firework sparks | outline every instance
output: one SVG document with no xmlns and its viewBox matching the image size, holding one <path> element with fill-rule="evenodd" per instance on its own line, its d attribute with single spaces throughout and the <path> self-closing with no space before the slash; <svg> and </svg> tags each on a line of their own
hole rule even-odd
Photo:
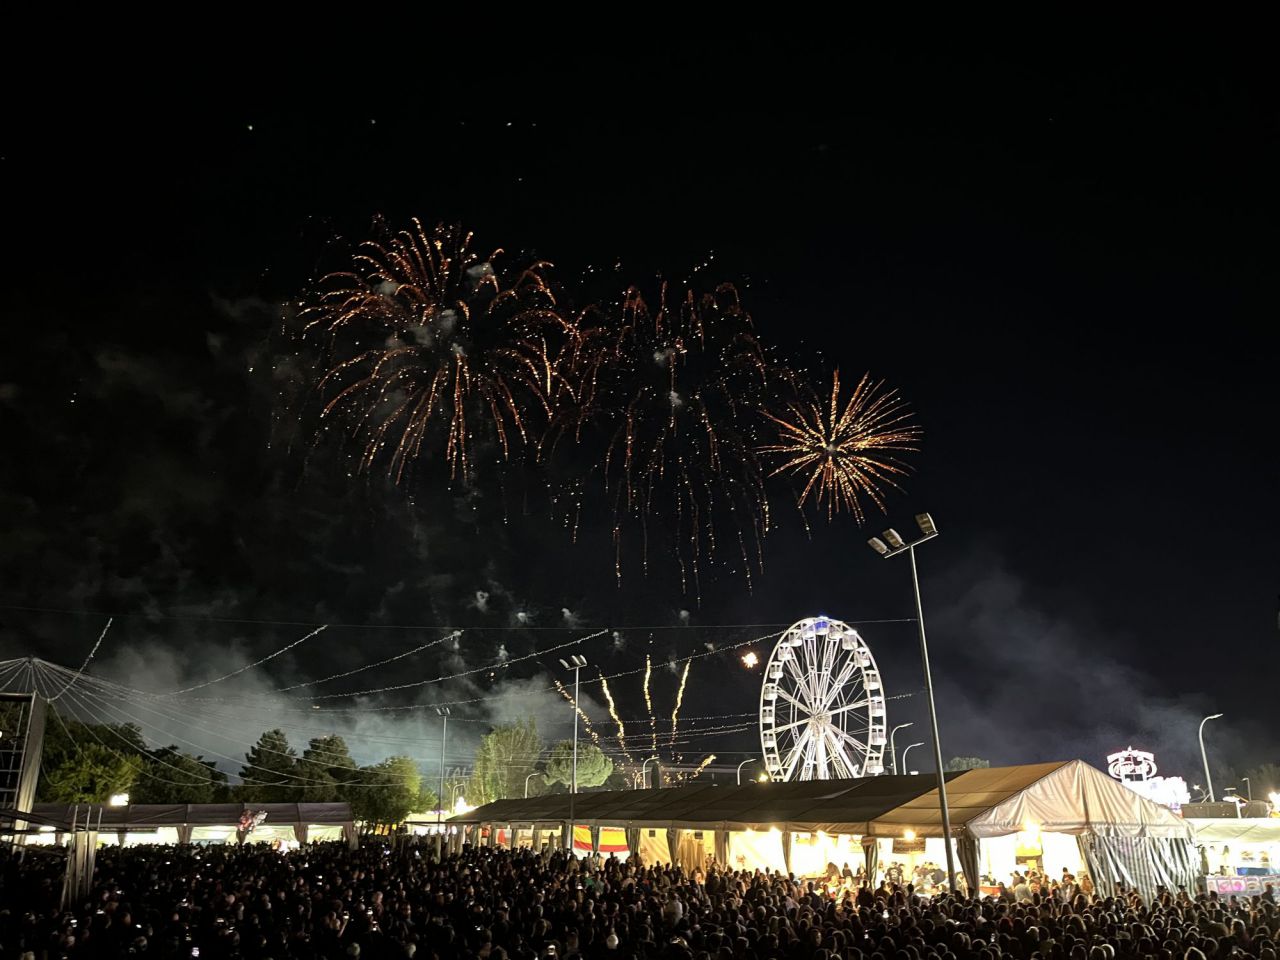
<svg viewBox="0 0 1280 960">
<path fill-rule="evenodd" d="M 530 411 L 540 408 L 548 414 L 561 391 L 559 354 L 573 338 L 568 324 L 560 318 L 542 273 L 548 264 L 538 262 L 508 278 L 494 267 L 501 250 L 485 258 L 471 249 L 471 235 L 453 227 L 426 228 L 415 219 L 411 228 L 393 234 L 380 224 L 380 236 L 357 247 L 349 269 L 324 276 L 300 303 L 303 337 L 322 341 L 331 362 L 318 384 L 323 401 L 321 421 L 345 415 L 350 433 L 363 443 L 359 468 L 368 470 L 385 453 L 389 458 L 388 472 L 399 481 L 439 430 L 451 477 L 467 480 L 477 429 L 496 440 L 504 458 L 528 437 Z"/>
<path fill-rule="evenodd" d="M 643 688 L 646 707 L 650 722 L 652 741 L 652 753 L 657 756 L 656 718 L 653 711 L 650 683 L 652 671 L 652 664 L 650 655 L 646 654 L 646 659 Z"/>
<path fill-rule="evenodd" d="M 686 662 L 680 681 L 671 717 L 672 726 L 670 736 L 669 746 L 674 746 L 678 729 L 678 716 L 680 711 L 692 661 L 691 657 Z"/>
<path fill-rule="evenodd" d="M 758 655 L 754 651 L 750 651 L 742 656 L 741 660 L 745 667 L 752 669 L 758 665 L 759 661 Z"/>
<path fill-rule="evenodd" d="M 585 731 L 596 746 L 603 748 L 599 735 L 595 730 L 588 715 L 583 711 L 578 703 L 559 680 L 555 680 L 554 685 L 563 698 L 573 706 L 576 714 L 581 720 Z"/>
<path fill-rule="evenodd" d="M 698 767 L 690 774 L 688 779 L 691 780 L 696 779 L 716 758 L 716 754 L 710 754 L 702 760 Z"/>
<path fill-rule="evenodd" d="M 753 448 L 748 419 L 760 405 L 774 369 L 768 362 L 734 288 L 726 284 L 701 297 L 689 290 L 676 300 L 663 283 L 656 306 L 652 309 L 636 288 L 629 289 L 617 304 L 598 306 L 574 329 L 585 346 L 576 353 L 582 368 L 573 374 L 578 400 L 558 411 L 553 435 L 599 440 L 604 484 L 612 512 L 616 577 L 622 579 L 624 528 L 638 526 L 643 570 L 648 571 L 654 517 L 662 516 L 661 530 L 671 532 L 683 589 L 700 595 L 702 570 L 715 559 L 722 538 L 734 544 L 747 581 L 762 564 L 762 541 L 770 523 L 763 473 Z"/>
<path fill-rule="evenodd" d="M 788 404 L 782 416 L 764 413 L 778 428 L 778 443 L 759 448 L 759 453 L 782 458 L 781 464 L 769 475 L 790 474 L 808 479 L 797 499 L 801 509 L 812 495 L 819 509 L 825 507 L 829 521 L 842 508 L 853 514 L 859 525 L 865 520 L 860 499 L 864 496 L 884 511 L 883 487 L 901 488 L 895 479 L 910 472 L 897 453 L 916 451 L 922 430 L 909 422 L 912 415 L 895 390 L 882 391 L 883 381 L 874 382 L 865 374 L 841 407 L 839 372 L 834 374 L 829 404 L 817 398 Z"/>
<path fill-rule="evenodd" d="M 617 726 L 617 732 L 616 736 L 623 755 L 628 763 L 633 767 L 635 762 L 627 747 L 623 722 L 616 709 L 616 705 L 608 684 L 607 678 L 601 673 L 600 681 L 607 703 L 610 716 L 615 722 Z"/>
</svg>

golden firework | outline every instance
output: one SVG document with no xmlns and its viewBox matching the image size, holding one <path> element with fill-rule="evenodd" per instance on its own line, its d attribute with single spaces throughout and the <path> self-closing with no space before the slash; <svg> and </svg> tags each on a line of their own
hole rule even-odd
<svg viewBox="0 0 1280 960">
<path fill-rule="evenodd" d="M 905 476 L 910 470 L 897 454 L 916 451 L 923 430 L 911 422 L 912 414 L 895 390 L 884 390 L 884 381 L 874 381 L 865 373 L 846 401 L 841 405 L 839 371 L 834 374 L 829 402 L 817 397 L 788 404 L 780 416 L 765 411 L 765 416 L 777 426 L 778 442 L 759 448 L 760 453 L 783 460 L 770 475 L 789 474 L 807 481 L 797 497 L 801 509 L 812 496 L 821 510 L 825 505 L 828 521 L 842 509 L 852 513 L 860 525 L 864 520 L 861 500 L 864 496 L 884 511 L 884 487 L 900 488 L 896 478 Z"/>
</svg>

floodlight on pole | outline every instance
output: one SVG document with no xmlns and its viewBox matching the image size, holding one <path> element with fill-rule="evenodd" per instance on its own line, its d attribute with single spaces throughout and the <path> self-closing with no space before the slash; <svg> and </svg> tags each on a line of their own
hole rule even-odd
<svg viewBox="0 0 1280 960">
<path fill-rule="evenodd" d="M 444 797 L 445 771 L 445 761 L 447 738 L 447 722 L 451 712 L 448 706 L 436 706 L 435 711 L 442 720 L 442 741 L 440 759 L 440 786 L 438 797 L 437 823 L 438 827 L 442 820 Z"/>
<path fill-rule="evenodd" d="M 577 786 L 578 733 L 580 709 L 579 688 L 579 681 L 580 669 L 588 664 L 586 659 L 580 655 L 575 654 L 569 657 L 569 661 L 559 660 L 566 670 L 572 669 L 574 673 L 574 690 L 573 705 L 574 713 L 572 766 L 571 785 L 569 801 L 569 850 L 572 855 L 574 850 L 573 839 L 575 803 Z"/>
<path fill-rule="evenodd" d="M 650 762 L 660 762 L 660 757 L 655 755 L 645 759 L 642 764 L 641 777 L 641 783 L 642 789 L 647 789 L 647 781 L 646 777 L 647 773 L 647 767 Z"/>
<path fill-rule="evenodd" d="M 894 775 L 899 774 L 894 738 L 898 730 L 912 726 L 914 722 L 907 722 L 902 724 L 897 725 L 892 729 L 889 740 L 892 765 Z"/>
<path fill-rule="evenodd" d="M 1204 740 L 1204 727 L 1207 722 L 1222 717 L 1224 713 L 1215 713 L 1215 714 L 1204 717 L 1200 723 L 1198 733 L 1199 743 L 1202 756 L 1202 762 L 1205 775 L 1208 800 L 1210 802 L 1215 802 L 1214 790 L 1208 763 Z"/>
<path fill-rule="evenodd" d="M 938 536 L 938 529 L 928 512 L 914 516 L 922 536 L 908 544 L 894 528 L 882 531 L 883 542 L 875 537 L 867 542 L 877 554 L 887 558 L 906 553 L 910 559 L 912 582 L 917 612 L 917 619 L 927 706 L 929 711 L 937 776 L 940 814 L 949 887 L 953 894 L 957 891 L 954 855 L 951 839 L 951 828 L 937 716 L 931 676 L 931 672 L 915 552 L 917 546 Z M 903 754 L 903 765 L 905 769 L 906 754 L 910 747 Z"/>
<path fill-rule="evenodd" d="M 907 759 L 910 749 L 924 745 L 923 742 L 918 742 L 908 745 L 904 750 L 902 761 L 902 768 L 904 772 L 909 773 L 909 768 L 907 764 Z"/>
</svg>

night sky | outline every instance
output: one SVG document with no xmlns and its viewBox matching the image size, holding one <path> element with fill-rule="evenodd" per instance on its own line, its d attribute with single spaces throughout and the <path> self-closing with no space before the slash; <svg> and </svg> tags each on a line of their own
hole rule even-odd
<svg viewBox="0 0 1280 960">
<path fill-rule="evenodd" d="M 1227 714 L 1209 729 L 1222 774 L 1280 760 L 1273 732 L 1280 577 L 1275 313 L 1277 114 L 1259 84 L 1227 64 L 965 62 L 893 54 L 804 84 L 804 50 L 790 48 L 768 62 L 796 85 L 773 99 L 734 95 L 705 63 L 680 98 L 599 105 L 580 100 L 446 96 L 424 79 L 386 94 L 238 84 L 189 92 L 105 82 L 73 103 L 31 100 L 5 126 L 0 154 L 7 288 L 0 380 L 0 653 L 79 665 L 109 614 L 120 615 L 93 671 L 138 685 L 210 677 L 274 650 L 319 623 L 341 624 L 263 669 L 279 680 L 312 679 L 398 653 L 455 625 L 468 628 L 458 649 L 362 674 L 329 693 L 432 677 L 556 644 L 601 626 L 620 633 L 582 645 L 591 664 L 622 671 L 738 643 L 819 611 L 855 622 L 912 617 L 908 567 L 873 555 L 865 539 L 928 509 L 943 534 L 919 552 L 945 753 L 1004 763 L 1081 757 L 1095 764 L 1128 744 L 1153 750 L 1164 771 L 1199 782 L 1196 725 L 1207 712 Z M 299 382 L 280 308 L 381 214 L 398 227 L 412 217 L 465 224 L 481 245 L 546 256 L 564 279 L 604 284 L 707 277 L 736 283 L 764 338 L 812 371 L 883 376 L 909 400 L 926 432 L 914 474 L 862 530 L 846 516 L 805 531 L 793 507 L 775 490 L 765 572 L 749 592 L 741 578 L 721 573 L 697 602 L 663 569 L 614 584 L 607 532 L 590 529 L 576 548 L 541 518 L 524 519 L 512 488 L 449 489 L 443 465 L 428 463 L 403 487 L 357 477 L 298 414 Z M 707 716 L 755 710 L 759 678 L 736 661 L 740 650 L 695 661 L 684 712 Z M 892 695 L 921 687 L 913 623 L 864 625 Z M 538 673 L 532 661 L 441 689 L 481 696 Z M 705 744 L 727 763 L 759 748 L 750 731 Z M 893 702 L 889 721 L 928 730 L 919 696 Z M 614 689 L 627 718 L 644 715 L 635 676 Z M 371 703 L 429 703 L 440 691 L 430 686 Z M 677 676 L 661 669 L 659 703 L 669 705 Z M 521 610 L 540 631 L 512 629 Z"/>
</svg>

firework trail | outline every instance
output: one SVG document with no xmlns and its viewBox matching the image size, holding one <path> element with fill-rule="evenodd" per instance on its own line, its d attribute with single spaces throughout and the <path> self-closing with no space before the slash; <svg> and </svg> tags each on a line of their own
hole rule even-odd
<svg viewBox="0 0 1280 960">
<path fill-rule="evenodd" d="M 602 673 L 600 679 L 610 715 L 617 725 L 617 739 L 623 755 L 628 763 L 634 767 L 635 761 L 627 748 L 623 722 L 616 710 L 616 706 L 606 678 Z"/>
<path fill-rule="evenodd" d="M 576 701 L 559 680 L 555 680 L 554 685 L 563 698 L 573 706 L 577 715 L 582 721 L 584 730 L 597 747 L 603 748 L 599 735 L 595 730 L 588 715 L 583 711 Z"/>
<path fill-rule="evenodd" d="M 841 408 L 839 372 L 834 373 L 829 403 L 815 395 L 788 403 L 782 414 L 764 413 L 777 426 L 778 442 L 758 448 L 761 454 L 782 459 L 770 476 L 786 473 L 807 481 L 796 499 L 801 510 L 812 495 L 820 511 L 825 504 L 828 521 L 843 508 L 853 514 L 859 525 L 865 521 L 860 498 L 864 496 L 884 511 L 883 487 L 901 489 L 895 478 L 907 475 L 909 468 L 896 454 L 917 451 L 922 429 L 909 422 L 912 415 L 895 390 L 882 391 L 883 381 L 874 382 L 865 374 Z"/>
<path fill-rule="evenodd" d="M 651 695 L 650 684 L 652 669 L 651 657 L 647 653 L 644 678 L 644 695 L 650 722 L 652 741 L 652 754 L 657 755 L 658 748 L 657 744 L 656 723 Z"/>
<path fill-rule="evenodd" d="M 443 436 L 443 454 L 453 478 L 469 479 L 471 450 L 480 432 L 497 443 L 504 458 L 527 439 L 532 415 L 539 410 L 548 415 L 568 386 L 559 380 L 560 356 L 574 339 L 571 325 L 559 316 L 554 298 L 541 273 L 550 265 L 539 261 L 512 273 L 498 273 L 499 250 L 484 258 L 471 248 L 472 235 L 456 227 L 425 228 L 416 218 L 410 228 L 393 233 L 379 220 L 375 238 L 357 246 L 347 270 L 327 274 L 304 293 L 299 305 L 303 337 L 322 343 L 328 369 L 318 381 L 323 426 L 341 417 L 349 434 L 363 444 L 358 466 L 366 471 L 386 454 L 389 474 L 401 481 L 407 468 Z"/>
<path fill-rule="evenodd" d="M 673 298 L 665 282 L 653 308 L 633 286 L 616 303 L 597 305 L 575 323 L 577 367 L 570 378 L 577 386 L 577 401 L 556 411 L 551 446 L 561 437 L 571 436 L 576 443 L 600 447 L 603 452 L 587 459 L 601 471 L 612 517 L 616 577 L 622 578 L 624 531 L 638 527 L 643 571 L 648 572 L 651 538 L 656 530 L 671 531 L 683 590 L 700 595 L 702 570 L 715 559 L 721 539 L 734 543 L 748 582 L 762 563 L 762 543 L 770 521 L 764 479 L 751 433 L 769 383 L 781 368 L 768 362 L 734 288 L 726 284 L 700 297 L 691 289 Z M 578 506 L 584 483 L 579 480 L 569 501 Z"/>
<path fill-rule="evenodd" d="M 709 754 L 690 775 L 688 779 L 691 780 L 696 779 L 706 768 L 711 763 L 715 761 L 717 755 Z"/>
<path fill-rule="evenodd" d="M 674 706 L 671 717 L 672 724 L 669 745 L 674 749 L 678 725 L 678 715 L 682 705 L 683 697 L 689 674 L 692 660 L 688 658 L 685 665 L 677 692 Z"/>
</svg>

